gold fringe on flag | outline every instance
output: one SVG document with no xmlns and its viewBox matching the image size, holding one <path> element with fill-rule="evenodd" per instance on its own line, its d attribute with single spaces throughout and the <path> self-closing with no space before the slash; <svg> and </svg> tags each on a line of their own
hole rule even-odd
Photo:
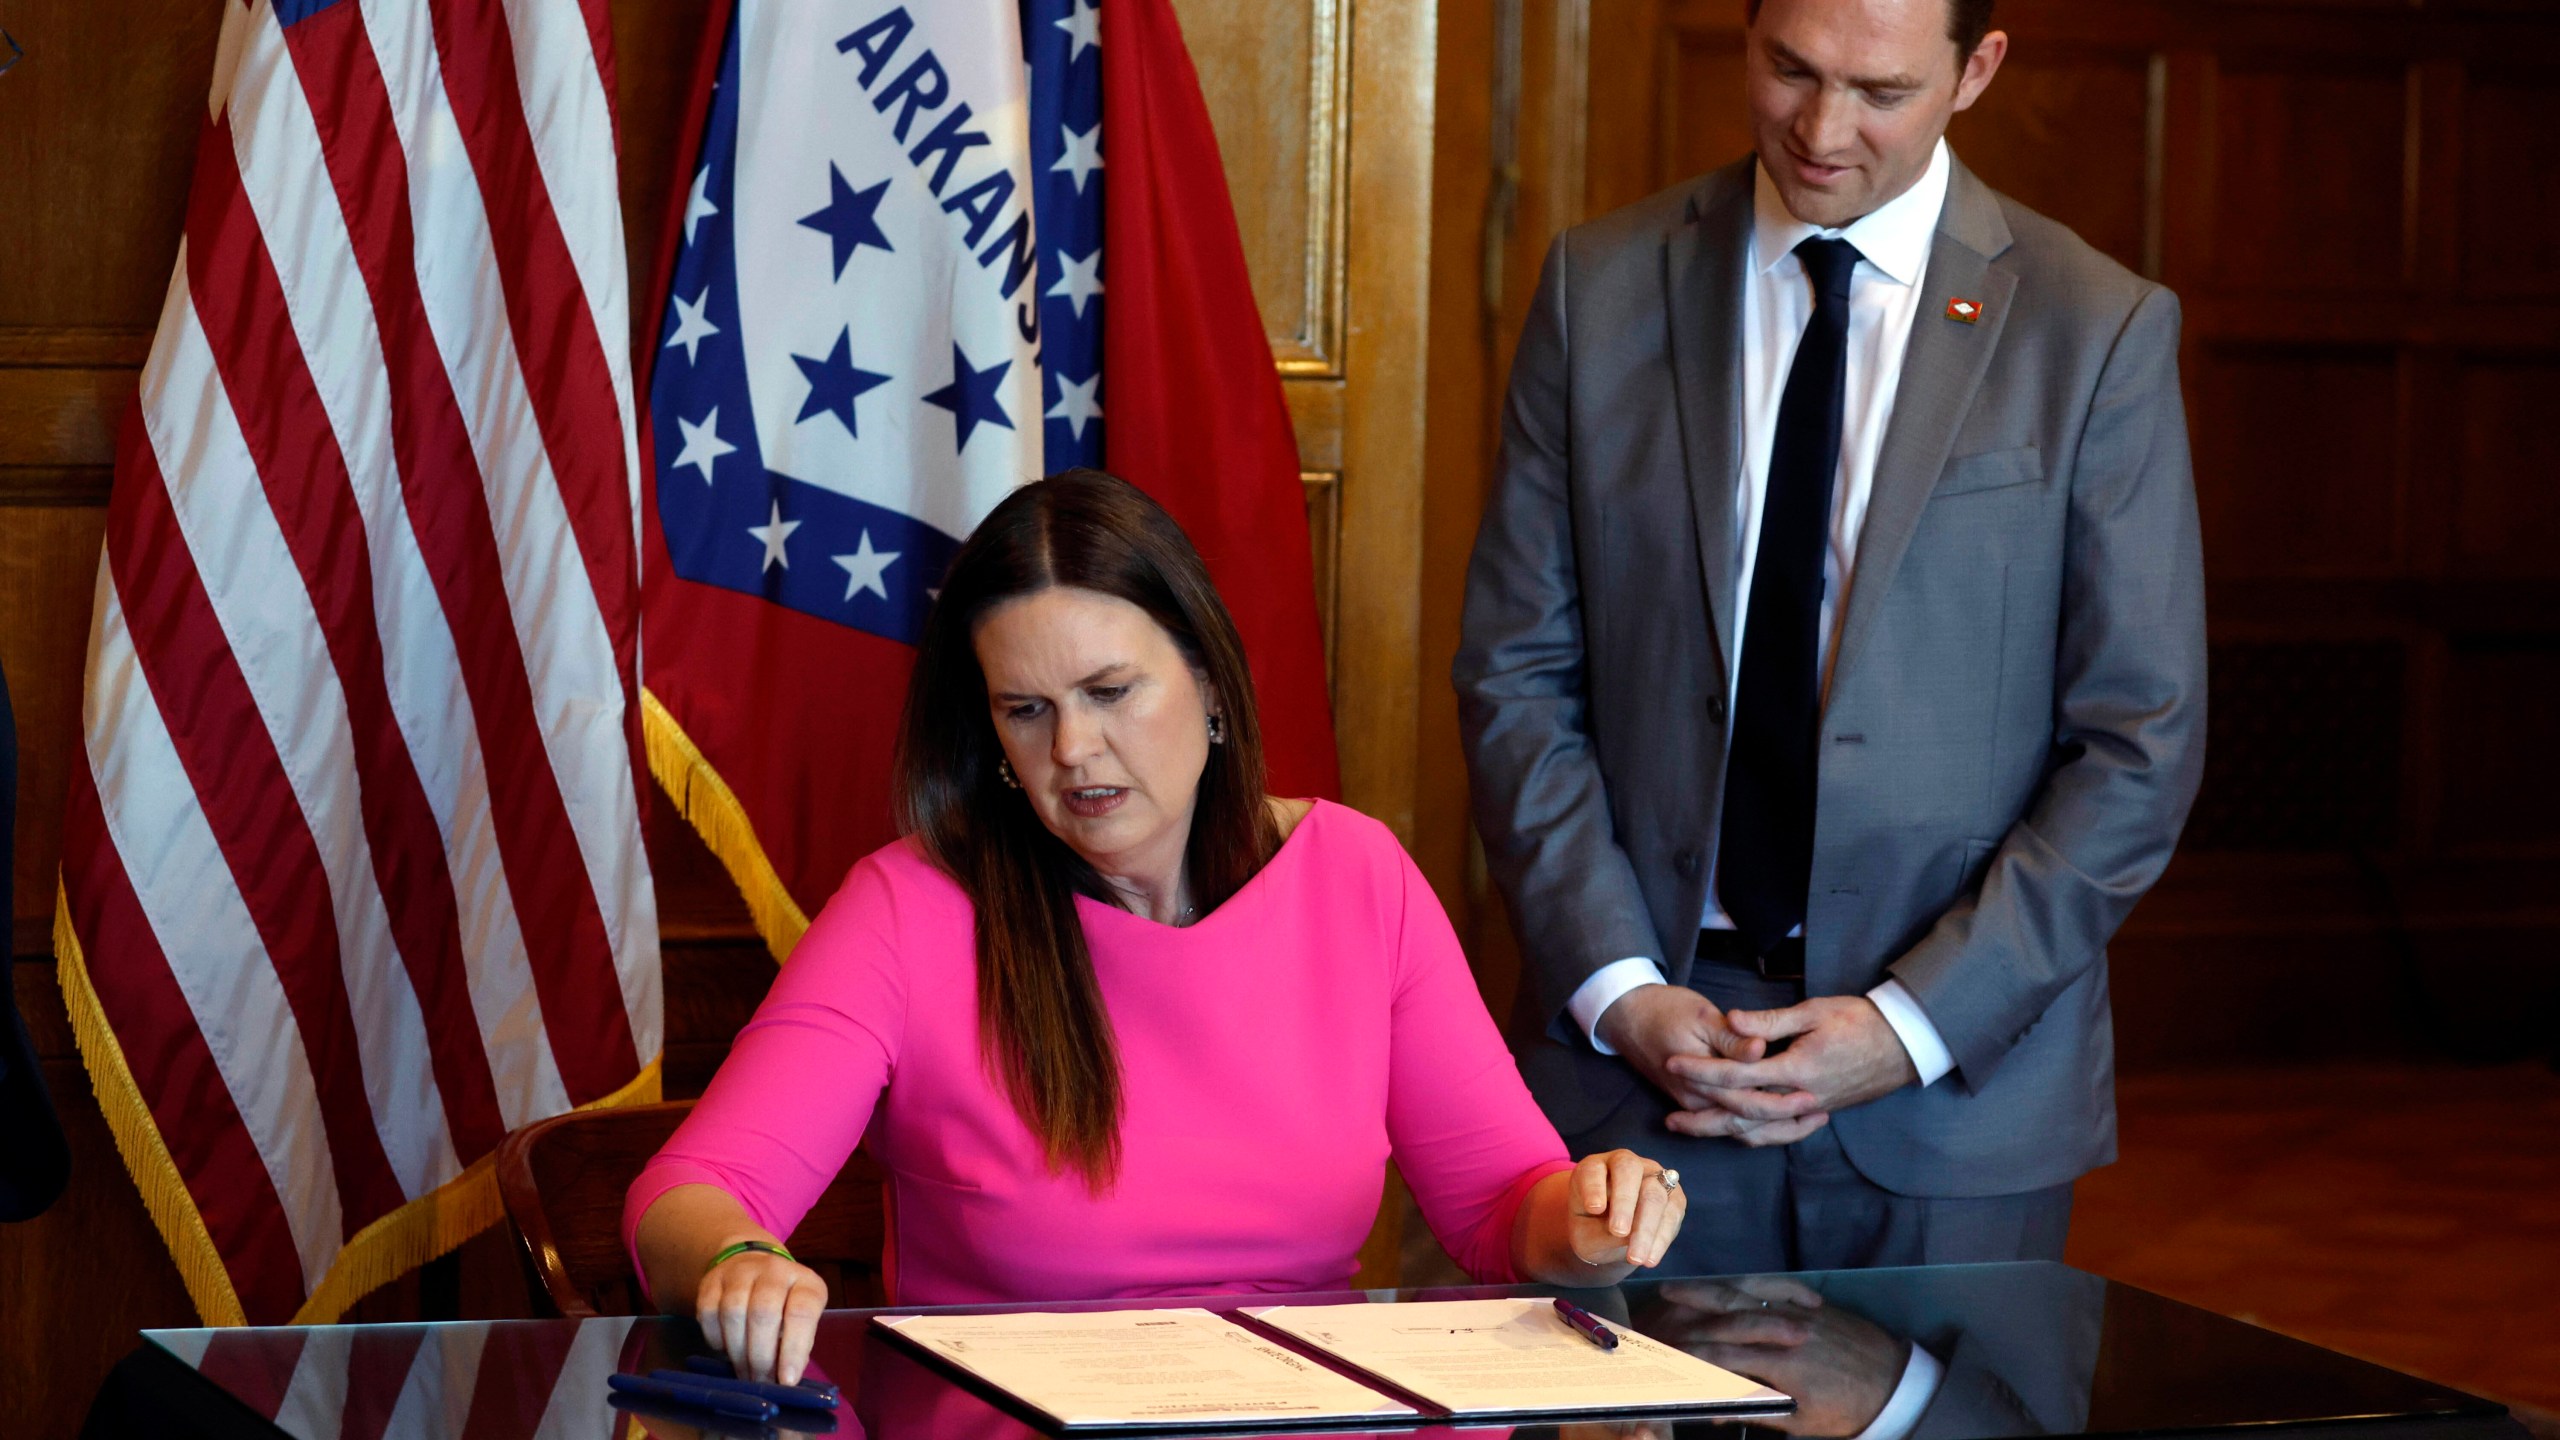
<svg viewBox="0 0 2560 1440">
<path fill-rule="evenodd" d="M 809 918 L 783 884 L 757 838 L 752 823 L 738 799 L 654 693 L 642 689 L 644 746 L 652 773 L 678 809 L 726 869 L 746 901 L 755 926 L 778 963 L 786 961 L 809 926 Z"/>
<path fill-rule="evenodd" d="M 363 1295 L 429 1261 L 443 1256 L 499 1220 L 503 1213 L 491 1152 L 473 1163 L 461 1176 L 373 1221 L 347 1241 L 322 1281 L 292 1318 L 295 1325 L 334 1323 Z M 577 1109 L 592 1110 L 659 1101 L 661 1093 L 661 1058 L 652 1058 L 631 1081 L 615 1092 Z"/>
<path fill-rule="evenodd" d="M 200 1213 L 131 1074 L 121 1045 L 109 1025 L 86 969 L 84 952 L 71 921 L 66 896 L 58 881 L 54 936 L 60 986 L 75 1038 L 110 1133 L 204 1323 L 228 1327 L 246 1323 L 245 1312 Z"/>
<path fill-rule="evenodd" d="M 205 1325 L 244 1325 L 246 1314 L 191 1192 L 187 1189 L 103 1011 L 86 967 L 84 950 L 70 919 L 67 898 L 58 883 L 54 938 L 61 987 L 79 1050 L 110 1133 Z M 502 1206 L 494 1175 L 494 1155 L 487 1155 L 442 1186 L 375 1220 L 347 1241 L 318 1285 L 291 1319 L 294 1324 L 331 1324 L 369 1291 L 451 1251 L 501 1218 Z M 661 1093 L 661 1058 L 653 1057 L 628 1084 L 580 1110 L 657 1102 Z"/>
</svg>

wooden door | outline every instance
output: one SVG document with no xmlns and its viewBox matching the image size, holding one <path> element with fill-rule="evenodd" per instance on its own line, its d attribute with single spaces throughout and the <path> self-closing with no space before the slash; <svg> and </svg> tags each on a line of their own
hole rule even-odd
<svg viewBox="0 0 2560 1440">
<path fill-rule="evenodd" d="M 1434 21 L 1432 4 L 1354 5 L 1347 0 L 1175 0 L 1219 137 L 1256 292 L 1297 426 L 1334 695 L 1346 801 L 1410 836 L 1414 820 L 1413 755 L 1422 485 L 1423 326 L 1427 308 Z"/>
</svg>

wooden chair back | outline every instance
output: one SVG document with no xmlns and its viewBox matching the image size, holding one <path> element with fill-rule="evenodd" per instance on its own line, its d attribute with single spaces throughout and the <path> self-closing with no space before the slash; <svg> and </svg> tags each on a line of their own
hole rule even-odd
<svg viewBox="0 0 2560 1440">
<path fill-rule="evenodd" d="M 494 1162 L 503 1205 L 539 1294 L 565 1317 L 648 1314 L 652 1311 L 621 1242 L 620 1222 L 626 1188 L 691 1109 L 692 1101 L 575 1111 L 524 1126 L 502 1141 Z M 795 1256 L 827 1279 L 830 1307 L 885 1304 L 880 1269 L 885 1233 L 885 1174 L 868 1155 L 857 1152 L 787 1240 Z"/>
</svg>

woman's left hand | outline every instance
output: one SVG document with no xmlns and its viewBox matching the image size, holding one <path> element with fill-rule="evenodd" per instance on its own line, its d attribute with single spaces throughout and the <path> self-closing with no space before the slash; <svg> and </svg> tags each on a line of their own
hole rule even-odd
<svg viewBox="0 0 2560 1440">
<path fill-rule="evenodd" d="M 1620 1149 L 1585 1157 L 1567 1179 L 1568 1241 L 1577 1258 L 1595 1269 L 1621 1265 L 1645 1268 L 1660 1263 L 1680 1229 L 1687 1208 L 1686 1193 L 1678 1187 L 1674 1172 L 1630 1150 Z"/>
</svg>

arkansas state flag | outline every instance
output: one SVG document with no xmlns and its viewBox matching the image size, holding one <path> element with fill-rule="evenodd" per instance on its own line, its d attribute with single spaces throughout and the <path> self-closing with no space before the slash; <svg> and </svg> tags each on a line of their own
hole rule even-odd
<svg viewBox="0 0 2560 1440">
<path fill-rule="evenodd" d="M 1297 454 L 1197 81 L 1166 0 L 738 0 L 715 24 L 696 94 L 699 138 L 671 224 L 664 318 L 649 365 L 644 613 L 647 745 L 653 771 L 735 877 L 775 955 L 785 957 L 851 862 L 890 839 L 889 765 L 916 638 L 949 559 L 982 516 L 1015 485 L 1077 465 L 1105 467 L 1153 493 L 1198 544 L 1241 629 L 1259 688 L 1275 789 L 1291 795 L 1334 794 L 1338 781 Z"/>
</svg>

